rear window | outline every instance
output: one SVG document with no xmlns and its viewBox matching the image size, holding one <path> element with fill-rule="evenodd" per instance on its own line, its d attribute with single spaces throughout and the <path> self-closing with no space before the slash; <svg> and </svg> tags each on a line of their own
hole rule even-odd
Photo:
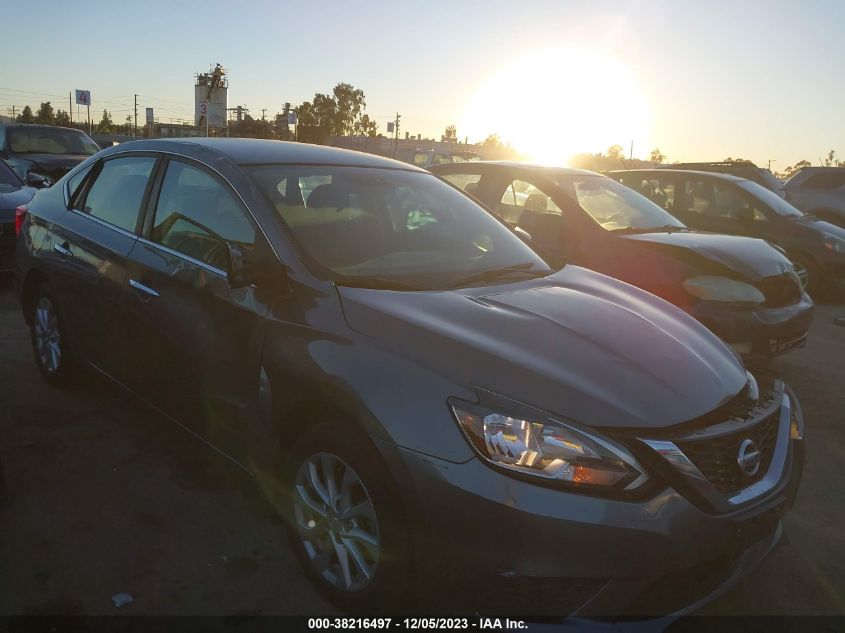
<svg viewBox="0 0 845 633">
<path fill-rule="evenodd" d="M 97 153 L 100 149 L 95 142 L 82 132 L 61 128 L 22 127 L 18 128 L 13 128 L 8 129 L 8 148 L 10 152 L 18 154 L 32 153 L 45 154 L 58 154 L 91 155 Z"/>
</svg>

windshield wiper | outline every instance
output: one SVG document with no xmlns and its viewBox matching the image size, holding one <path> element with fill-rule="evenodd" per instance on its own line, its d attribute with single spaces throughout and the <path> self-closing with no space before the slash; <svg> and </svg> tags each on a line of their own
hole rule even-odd
<svg viewBox="0 0 845 633">
<path fill-rule="evenodd" d="M 691 230 L 687 227 L 667 224 L 667 225 L 647 227 L 637 227 L 631 226 L 618 229 L 614 229 L 614 232 L 625 233 L 635 233 L 658 232 L 664 231 L 675 232 L 688 232 Z"/>
<path fill-rule="evenodd" d="M 377 277 L 348 277 L 350 278 L 337 279 L 333 280 L 336 286 L 392 290 L 423 290 L 421 287 L 404 281 Z"/>
<path fill-rule="evenodd" d="M 450 284 L 450 288 L 459 288 L 478 281 L 491 281 L 515 273 L 522 273 L 534 277 L 548 274 L 552 271 L 533 270 L 528 270 L 535 265 L 533 262 L 525 262 L 517 264 L 488 269 L 479 272 L 457 280 Z"/>
</svg>

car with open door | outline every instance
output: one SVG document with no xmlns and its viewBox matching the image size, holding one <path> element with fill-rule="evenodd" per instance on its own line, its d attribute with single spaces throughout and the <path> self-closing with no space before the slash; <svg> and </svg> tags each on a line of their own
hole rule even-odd
<svg viewBox="0 0 845 633">
<path fill-rule="evenodd" d="M 813 312 L 813 303 L 804 291 L 787 257 L 762 240 L 726 235 L 703 234 L 690 229 L 658 205 L 612 179 L 584 170 L 505 162 L 478 162 L 465 164 L 431 166 L 430 170 L 483 203 L 507 222 L 531 235 L 531 245 L 552 258 L 560 257 L 647 290 L 675 304 L 701 321 L 747 360 L 764 361 L 804 345 Z M 675 192 L 669 188 L 650 192 L 654 200 L 670 200 Z"/>
<path fill-rule="evenodd" d="M 416 597 L 432 595 L 431 610 L 597 615 L 690 611 L 735 585 L 773 551 L 783 536 L 782 517 L 795 500 L 803 463 L 804 420 L 796 395 L 781 380 L 761 387 L 724 343 L 689 315 L 650 293 L 575 265 L 549 265 L 505 224 L 471 199 L 425 171 L 393 160 L 325 147 L 250 139 L 143 140 L 105 150 L 35 197 L 22 221 L 16 252 L 16 285 L 40 372 L 49 383 L 70 385 L 83 366 L 107 377 L 198 436 L 248 471 L 284 520 L 291 546 L 311 581 L 343 609 L 367 613 L 419 607 Z"/>
</svg>

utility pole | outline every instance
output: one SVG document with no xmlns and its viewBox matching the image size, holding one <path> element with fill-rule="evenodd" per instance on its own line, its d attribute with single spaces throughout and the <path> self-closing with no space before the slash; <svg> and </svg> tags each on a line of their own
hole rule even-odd
<svg viewBox="0 0 845 633">
<path fill-rule="evenodd" d="M 16 121 L 16 117 L 15 110 L 16 106 L 13 105 L 11 108 L 12 112 L 12 123 L 15 123 Z"/>
<path fill-rule="evenodd" d="M 138 106 L 138 94 L 134 94 L 134 116 L 133 135 L 133 139 L 137 139 L 137 128 Z"/>
<path fill-rule="evenodd" d="M 69 92 L 69 108 L 68 112 L 70 120 L 71 126 L 71 128 L 73 123 L 72 112 L 72 94 L 73 93 Z"/>
<path fill-rule="evenodd" d="M 401 116 L 397 111 L 396 115 L 394 127 L 394 158 L 396 159 L 398 156 L 398 146 L 399 132 L 400 120 Z"/>
<path fill-rule="evenodd" d="M 263 108 L 261 109 L 262 113 L 262 121 L 266 121 L 266 115 L 265 117 L 266 109 L 267 108 Z"/>
</svg>

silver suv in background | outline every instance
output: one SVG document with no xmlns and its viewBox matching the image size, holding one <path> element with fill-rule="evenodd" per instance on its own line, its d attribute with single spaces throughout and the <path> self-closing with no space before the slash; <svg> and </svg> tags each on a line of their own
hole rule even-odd
<svg viewBox="0 0 845 633">
<path fill-rule="evenodd" d="M 805 167 L 786 181 L 784 187 L 786 198 L 792 205 L 809 214 L 813 215 L 830 223 L 845 228 L 845 167 Z"/>
</svg>

